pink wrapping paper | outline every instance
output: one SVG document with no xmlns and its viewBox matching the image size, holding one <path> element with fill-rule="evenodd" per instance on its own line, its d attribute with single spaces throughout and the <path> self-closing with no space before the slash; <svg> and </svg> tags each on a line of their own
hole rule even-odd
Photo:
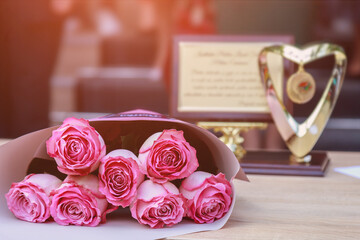
<svg viewBox="0 0 360 240">
<path fill-rule="evenodd" d="M 70 226 L 66 227 L 58 225 L 53 222 L 42 224 L 29 223 L 16 219 L 7 208 L 4 195 L 9 190 L 11 183 L 21 181 L 27 173 L 30 165 L 30 170 L 46 171 L 54 174 L 55 165 L 47 169 L 48 164 L 54 164 L 53 160 L 47 155 L 45 142 L 51 135 L 52 131 L 59 126 L 55 126 L 28 134 L 11 141 L 0 147 L 0 196 L 0 239 L 50 239 L 73 239 L 77 237 L 85 240 L 112 238 L 119 236 L 124 239 L 155 239 L 201 231 L 221 229 L 228 220 L 234 207 L 236 193 L 234 187 L 232 204 L 228 213 L 222 218 L 210 224 L 197 224 L 190 220 L 185 219 L 180 223 L 170 228 L 154 229 L 141 225 L 131 217 L 129 209 L 121 209 L 107 216 L 107 223 L 94 228 Z M 121 143 L 123 148 L 131 150 L 136 154 L 143 141 L 152 134 L 167 129 L 183 130 L 186 139 L 196 149 L 199 162 L 199 170 L 205 171 L 215 174 L 222 171 L 228 180 L 232 181 L 236 175 L 237 179 L 248 180 L 231 150 L 210 132 L 192 124 L 175 119 L 170 119 L 163 115 L 153 112 L 141 110 L 136 110 L 117 114 L 113 114 L 90 120 L 90 124 L 102 135 L 108 148 L 107 153 Z M 47 159 L 37 162 L 36 159 Z"/>
</svg>

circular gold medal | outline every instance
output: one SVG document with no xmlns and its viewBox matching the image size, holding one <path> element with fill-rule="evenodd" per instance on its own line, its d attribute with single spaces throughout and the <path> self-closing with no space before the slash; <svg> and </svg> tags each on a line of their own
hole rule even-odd
<svg viewBox="0 0 360 240">
<path fill-rule="evenodd" d="M 312 76 L 308 73 L 300 66 L 299 71 L 295 73 L 288 79 L 287 84 L 287 93 L 291 101 L 298 104 L 302 104 L 306 103 L 312 99 L 315 93 L 315 86 L 316 88 L 315 82 Z"/>
</svg>

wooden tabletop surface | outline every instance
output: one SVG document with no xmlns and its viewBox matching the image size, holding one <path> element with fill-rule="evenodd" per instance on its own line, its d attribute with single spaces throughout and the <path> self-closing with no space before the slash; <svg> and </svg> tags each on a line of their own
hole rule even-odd
<svg viewBox="0 0 360 240">
<path fill-rule="evenodd" d="M 237 198 L 233 212 L 229 221 L 223 228 L 217 231 L 210 231 L 184 235 L 171 238 L 172 239 L 276 239 L 293 239 L 297 240 L 312 239 L 360 239 L 360 179 L 335 172 L 334 168 L 360 165 L 360 152 L 329 152 L 331 161 L 325 177 L 305 177 L 258 175 L 248 175 L 250 183 L 237 180 L 234 183 L 236 190 Z M 0 145 L 8 141 L 0 139 Z"/>
<path fill-rule="evenodd" d="M 175 237 L 173 239 L 285 239 L 360 239 L 360 179 L 341 174 L 334 171 L 334 167 L 342 167 L 360 165 L 360 153 L 344 152 L 330 152 L 331 162 L 325 177 L 304 177 L 284 176 L 248 175 L 250 183 L 235 180 L 235 185 L 237 196 L 234 210 L 228 223 L 221 229 L 216 231 L 196 233 Z"/>
</svg>

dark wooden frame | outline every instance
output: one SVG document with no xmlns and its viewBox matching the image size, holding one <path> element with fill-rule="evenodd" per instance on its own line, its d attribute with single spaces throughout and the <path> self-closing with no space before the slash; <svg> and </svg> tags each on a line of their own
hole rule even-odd
<svg viewBox="0 0 360 240">
<path fill-rule="evenodd" d="M 178 99 L 179 91 L 178 93 L 179 79 L 179 46 L 181 42 L 222 42 L 226 43 L 235 42 L 242 42 L 246 43 L 253 42 L 268 42 L 292 44 L 294 43 L 294 37 L 290 35 L 251 35 L 247 36 L 229 35 L 176 35 L 173 40 L 173 71 L 170 101 L 170 109 L 169 111 L 171 116 L 177 118 L 189 121 L 240 121 L 263 122 L 270 122 L 272 121 L 270 113 L 237 112 L 218 112 L 220 111 L 212 112 L 178 112 Z M 293 66 L 291 62 L 284 60 L 284 90 L 286 89 L 285 84 L 285 80 L 289 75 L 292 70 Z M 286 95 L 284 93 L 284 102 L 289 112 L 292 112 L 292 105 Z"/>
</svg>

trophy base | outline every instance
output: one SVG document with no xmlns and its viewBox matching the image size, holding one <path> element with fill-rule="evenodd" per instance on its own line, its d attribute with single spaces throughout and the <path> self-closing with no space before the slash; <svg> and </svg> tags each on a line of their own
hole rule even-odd
<svg viewBox="0 0 360 240">
<path fill-rule="evenodd" d="M 325 172 L 330 160 L 326 152 L 322 151 L 313 151 L 308 154 L 312 157 L 310 162 L 299 162 L 292 159 L 290 151 L 284 150 L 280 150 L 278 151 L 247 151 L 246 155 L 239 161 L 241 166 L 245 173 L 250 174 L 284 175 L 305 176 L 317 176 L 321 177 L 325 175 Z"/>
</svg>

